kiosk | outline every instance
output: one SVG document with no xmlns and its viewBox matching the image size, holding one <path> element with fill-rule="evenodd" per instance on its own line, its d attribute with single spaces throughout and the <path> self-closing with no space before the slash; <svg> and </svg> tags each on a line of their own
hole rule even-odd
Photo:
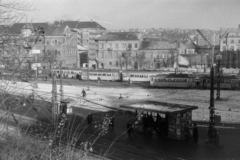
<svg viewBox="0 0 240 160">
<path fill-rule="evenodd" d="M 160 128 L 164 131 L 164 135 L 170 138 L 172 138 L 182 140 L 187 138 L 190 133 L 190 129 L 192 126 L 192 110 L 199 108 L 197 106 L 187 105 L 169 103 L 154 101 L 142 101 L 140 102 L 121 105 L 120 106 L 122 109 L 136 113 L 138 117 L 142 117 L 150 114 L 153 118 L 156 124 L 156 119 L 162 119 L 161 123 L 162 127 Z M 142 118 L 138 118 L 139 121 Z"/>
<path fill-rule="evenodd" d="M 72 106 L 75 102 L 75 100 L 68 98 L 64 99 L 60 101 L 59 113 L 72 114 Z"/>
</svg>

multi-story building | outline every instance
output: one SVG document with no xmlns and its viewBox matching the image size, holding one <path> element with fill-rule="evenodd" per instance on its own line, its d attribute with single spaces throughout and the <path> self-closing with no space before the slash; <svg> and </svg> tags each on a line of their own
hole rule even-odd
<svg viewBox="0 0 240 160">
<path fill-rule="evenodd" d="M 213 45 L 213 44 L 215 45 L 219 45 L 219 32 L 215 31 L 207 30 L 201 30 L 201 31 L 208 41 Z M 197 45 L 200 46 L 207 46 L 209 45 L 207 41 L 204 40 L 202 36 L 198 34 L 197 39 Z"/>
<path fill-rule="evenodd" d="M 82 67 L 87 66 L 83 64 L 87 64 L 87 58 L 85 57 L 88 57 L 90 66 L 96 65 L 96 59 L 98 47 L 98 43 L 94 40 L 99 37 L 105 32 L 105 28 L 96 22 L 92 21 L 61 21 L 57 23 L 54 23 L 57 25 L 68 26 L 76 31 L 77 31 L 78 35 L 77 34 L 79 49 L 78 57 L 79 61 L 79 67 Z M 86 49 L 87 51 L 87 52 L 85 51 Z M 83 50 L 81 49 L 84 48 Z"/>
<path fill-rule="evenodd" d="M 178 46 L 178 42 L 170 42 L 153 39 L 145 39 L 141 44 L 141 46 L 139 50 L 140 54 L 145 54 L 145 61 L 144 68 L 153 69 L 157 69 L 163 67 L 173 67 L 176 61 Z"/>
<path fill-rule="evenodd" d="M 220 42 L 220 51 L 232 50 L 233 51 L 240 50 L 240 28 L 238 29 L 224 29 L 220 30 L 221 39 Z"/>
<path fill-rule="evenodd" d="M 98 51 L 97 56 L 98 68 L 118 69 L 120 68 L 125 69 L 122 67 L 123 63 L 123 54 L 125 53 L 129 54 L 125 58 L 135 57 L 137 55 L 140 45 L 141 39 L 141 35 L 140 33 L 126 32 L 109 32 L 97 38 L 98 44 Z M 125 66 L 127 64 L 128 69 L 133 66 L 129 63 L 127 63 L 123 65 Z"/>
</svg>

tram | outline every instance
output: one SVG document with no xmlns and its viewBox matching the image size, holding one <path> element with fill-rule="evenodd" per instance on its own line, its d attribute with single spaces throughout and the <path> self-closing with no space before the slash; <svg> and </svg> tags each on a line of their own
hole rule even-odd
<svg viewBox="0 0 240 160">
<path fill-rule="evenodd" d="M 152 76 L 150 83 L 150 86 L 154 87 L 169 88 L 194 88 L 205 89 L 210 88 L 211 77 L 207 74 L 183 74 L 179 73 L 181 74 L 174 74 L 160 75 Z M 225 74 L 221 75 L 220 79 L 215 77 L 214 84 L 214 86 L 216 89 L 218 80 L 220 81 L 220 88 L 223 89 L 240 89 L 240 79 L 235 75 L 234 75 Z"/>
<path fill-rule="evenodd" d="M 153 87 L 172 88 L 191 88 L 195 87 L 195 76 L 192 74 L 176 74 L 170 73 L 172 74 L 168 74 L 162 75 L 164 74 L 153 76 L 152 77 L 150 81 L 150 85 Z"/>
<path fill-rule="evenodd" d="M 236 75 L 224 74 L 222 75 L 221 75 L 220 79 L 215 77 L 214 80 L 214 86 L 216 89 L 217 85 L 217 81 L 220 81 L 220 88 L 223 89 L 239 89 L 240 87 L 240 80 Z M 210 75 L 203 75 L 199 77 L 200 81 L 200 87 L 203 88 L 210 88 L 211 83 L 211 79 Z"/>
</svg>

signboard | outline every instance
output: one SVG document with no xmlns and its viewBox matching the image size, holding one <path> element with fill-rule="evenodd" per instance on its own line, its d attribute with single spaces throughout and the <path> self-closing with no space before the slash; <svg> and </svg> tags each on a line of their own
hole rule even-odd
<svg viewBox="0 0 240 160">
<path fill-rule="evenodd" d="M 32 69 L 35 70 L 40 67 L 41 67 L 41 63 L 33 63 L 31 66 Z"/>
<path fill-rule="evenodd" d="M 40 54 L 40 50 L 36 49 L 34 49 L 30 51 L 30 54 Z"/>
</svg>

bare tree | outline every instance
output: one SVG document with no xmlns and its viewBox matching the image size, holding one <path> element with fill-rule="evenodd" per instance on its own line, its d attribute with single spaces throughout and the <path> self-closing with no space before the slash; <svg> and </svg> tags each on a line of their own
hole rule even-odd
<svg viewBox="0 0 240 160">
<path fill-rule="evenodd" d="M 146 62 L 146 53 L 145 52 L 141 52 L 137 54 L 136 53 L 136 58 L 135 56 L 133 60 L 135 61 L 134 64 L 134 69 L 142 69 Z"/>
<path fill-rule="evenodd" d="M 126 68 L 126 70 L 128 70 L 128 66 L 131 65 L 132 65 L 132 61 L 133 59 L 131 55 L 133 54 L 131 53 L 133 52 L 129 51 L 126 50 L 125 52 L 124 50 L 118 58 L 118 62 L 121 69 L 122 69 L 124 65 Z"/>
</svg>

